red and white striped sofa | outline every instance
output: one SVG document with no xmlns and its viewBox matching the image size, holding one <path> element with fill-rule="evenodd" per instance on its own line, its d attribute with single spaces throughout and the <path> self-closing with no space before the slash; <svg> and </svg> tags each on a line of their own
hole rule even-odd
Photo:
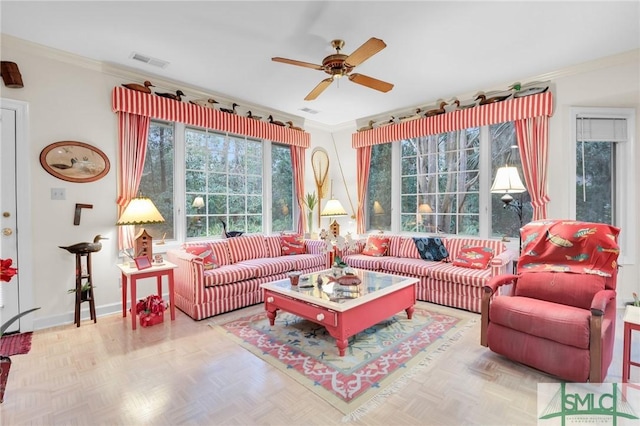
<svg viewBox="0 0 640 426">
<path fill-rule="evenodd" d="M 366 240 L 358 240 L 356 249 L 343 253 L 341 258 L 351 267 L 419 278 L 416 299 L 481 313 L 482 290 L 491 277 L 511 271 L 513 260 L 517 258 L 517 254 L 506 247 L 502 241 L 498 240 L 463 238 L 441 238 L 449 254 L 449 259 L 455 259 L 460 248 L 465 246 L 486 247 L 493 249 L 494 255 L 488 268 L 482 270 L 455 266 L 451 263 L 427 261 L 421 258 L 412 237 L 389 235 L 390 241 L 388 252 L 385 256 L 377 257 L 362 254 Z"/>
<path fill-rule="evenodd" d="M 195 320 L 199 320 L 233 310 L 263 302 L 263 292 L 259 284 L 286 278 L 288 273 L 295 270 L 307 273 L 326 269 L 328 265 L 328 257 L 324 250 L 325 245 L 323 241 L 305 240 L 305 254 L 283 256 L 279 236 L 244 235 L 239 237 L 185 243 L 184 247 L 209 243 L 219 266 L 215 269 L 205 270 L 203 261 L 200 257 L 189 253 L 184 249 L 167 251 L 167 259 L 178 266 L 174 273 L 175 303 L 177 307 Z"/>
</svg>

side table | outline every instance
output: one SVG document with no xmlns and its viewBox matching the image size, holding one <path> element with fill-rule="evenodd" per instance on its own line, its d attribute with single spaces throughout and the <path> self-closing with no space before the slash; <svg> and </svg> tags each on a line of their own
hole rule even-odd
<svg viewBox="0 0 640 426">
<path fill-rule="evenodd" d="M 169 307 L 171 320 L 175 320 L 174 285 L 174 270 L 178 266 L 165 260 L 163 264 L 153 264 L 150 268 L 139 270 L 135 267 L 130 267 L 129 264 L 117 264 L 118 268 L 121 270 L 122 278 L 122 295 L 123 317 L 127 316 L 127 287 L 130 286 L 131 301 L 130 306 L 132 321 L 132 330 L 137 329 L 137 280 L 147 278 L 155 277 L 157 281 L 157 293 L 162 298 L 162 277 L 167 275 L 169 288 Z"/>
<path fill-rule="evenodd" d="M 640 367 L 640 362 L 631 361 L 631 350 L 632 330 L 640 331 L 640 307 L 631 306 L 627 306 L 625 310 L 624 319 L 623 356 L 622 383 L 628 383 L 630 376 L 630 367 L 632 366 Z"/>
</svg>

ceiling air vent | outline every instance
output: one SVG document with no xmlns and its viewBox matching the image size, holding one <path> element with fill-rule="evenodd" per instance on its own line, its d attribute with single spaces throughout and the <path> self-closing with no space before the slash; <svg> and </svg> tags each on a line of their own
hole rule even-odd
<svg viewBox="0 0 640 426">
<path fill-rule="evenodd" d="M 169 62 L 141 54 L 139 53 L 133 52 L 130 58 L 134 60 L 138 61 L 157 67 L 165 69 L 169 64 Z"/>
<path fill-rule="evenodd" d="M 303 108 L 301 108 L 300 111 L 311 114 L 316 114 L 320 112 L 316 110 L 315 110 L 305 107 Z"/>
</svg>

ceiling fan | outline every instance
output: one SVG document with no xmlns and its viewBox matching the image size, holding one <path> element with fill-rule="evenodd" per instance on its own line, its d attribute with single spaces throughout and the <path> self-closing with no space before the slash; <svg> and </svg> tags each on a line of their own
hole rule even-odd
<svg viewBox="0 0 640 426">
<path fill-rule="evenodd" d="M 351 74 L 354 68 L 366 60 L 386 47 L 384 41 L 372 37 L 349 55 L 342 54 L 341 50 L 346 42 L 338 39 L 331 42 L 332 46 L 337 52 L 324 58 L 321 65 L 279 57 L 272 57 L 273 61 L 305 67 L 326 72 L 332 77 L 322 80 L 305 98 L 305 100 L 315 100 L 335 79 L 347 76 L 350 81 L 385 93 L 389 91 L 393 88 L 392 84 L 358 73 Z"/>
</svg>

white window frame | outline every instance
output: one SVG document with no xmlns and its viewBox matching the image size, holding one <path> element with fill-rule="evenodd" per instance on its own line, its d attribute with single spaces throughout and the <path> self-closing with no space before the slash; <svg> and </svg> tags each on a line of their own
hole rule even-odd
<svg viewBox="0 0 640 426">
<path fill-rule="evenodd" d="M 575 178 L 576 162 L 575 154 L 577 147 L 577 128 L 578 120 L 583 117 L 598 118 L 621 118 L 626 120 L 627 126 L 627 142 L 617 142 L 616 149 L 615 170 L 616 204 L 614 220 L 615 225 L 622 230 L 619 239 L 620 252 L 619 264 L 634 264 L 636 259 L 635 237 L 637 230 L 635 192 L 636 177 L 635 150 L 636 124 L 635 120 L 636 112 L 633 108 L 577 107 L 571 107 L 570 112 L 570 145 L 569 170 L 571 182 L 568 195 L 569 205 L 569 217 L 576 218 L 576 182 Z"/>
</svg>

